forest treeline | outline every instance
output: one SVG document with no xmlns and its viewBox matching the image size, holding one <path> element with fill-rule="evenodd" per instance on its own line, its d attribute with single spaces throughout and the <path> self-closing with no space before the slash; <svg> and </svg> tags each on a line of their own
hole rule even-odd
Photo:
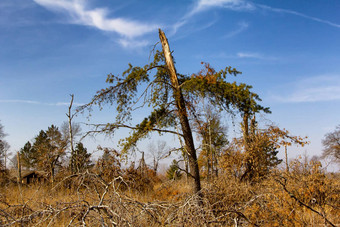
<svg viewBox="0 0 340 227">
<path fill-rule="evenodd" d="M 40 131 L 32 141 L 28 141 L 12 161 L 12 170 L 1 160 L 0 226 L 20 225 L 25 226 L 222 226 L 337 226 L 340 222 L 340 173 L 328 173 L 321 165 L 321 158 L 329 158 L 339 164 L 340 125 L 336 130 L 325 135 L 323 155 L 320 159 L 304 157 L 288 160 L 287 151 L 289 147 L 307 145 L 307 138 L 291 135 L 288 130 L 272 125 L 260 126 L 255 116 L 271 113 L 269 108 L 260 105 L 261 100 L 249 84 L 230 82 L 232 77 L 242 73 L 231 67 L 217 71 L 207 63 L 202 63 L 204 69 L 188 76 L 177 73 L 169 44 L 163 31 L 159 30 L 162 51 L 155 50 L 153 62 L 141 67 L 130 66 L 121 76 L 109 74 L 107 80 L 109 86 L 97 92 L 89 103 L 73 110 L 73 94 L 67 114 L 68 120 L 59 128 L 54 125 Z M 84 136 L 106 134 L 113 136 L 122 127 L 130 130 L 129 136 L 120 141 L 120 149 L 98 147 L 103 155 L 94 161 L 79 137 Z M 132 152 L 138 150 L 138 142 L 155 134 L 171 134 L 178 136 L 179 148 L 168 148 L 164 142 L 159 142 L 147 151 L 152 157 L 152 163 L 146 163 L 143 152 L 138 163 L 130 162 L 129 167 L 123 167 Z M 80 125 L 73 121 L 78 114 L 90 113 L 97 105 L 101 110 L 104 105 L 114 106 L 118 115 L 112 122 L 91 125 L 91 130 L 81 134 Z M 231 139 L 227 137 L 226 128 L 222 120 L 225 115 L 239 116 L 240 137 Z M 165 174 L 159 173 L 159 162 L 175 152 L 180 156 L 170 164 Z M 131 125 L 135 110 L 140 109 L 151 110 L 139 124 Z M 5 141 L 5 132 L 0 124 L 0 146 L 2 156 L 6 157 L 5 152 L 9 146 Z M 277 156 L 280 149 L 285 151 L 286 157 L 284 161 Z"/>
</svg>

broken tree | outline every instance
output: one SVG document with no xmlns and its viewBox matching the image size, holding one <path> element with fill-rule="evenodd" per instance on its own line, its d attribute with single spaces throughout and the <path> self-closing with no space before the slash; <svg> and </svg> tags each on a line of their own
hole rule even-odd
<svg viewBox="0 0 340 227">
<path fill-rule="evenodd" d="M 201 189 L 200 178 L 197 160 L 197 156 L 193 138 L 193 134 L 190 125 L 190 121 L 195 114 L 195 109 L 193 103 L 200 98 L 205 98 L 213 105 L 218 107 L 220 111 L 225 110 L 229 112 L 239 111 L 245 101 L 251 99 L 252 106 L 248 107 L 258 111 L 266 109 L 255 103 L 261 99 L 254 93 L 250 92 L 251 86 L 243 84 L 230 83 L 226 81 L 226 75 L 232 75 L 236 76 L 240 72 L 230 66 L 218 72 L 211 68 L 209 64 L 205 64 L 204 69 L 197 74 L 189 75 L 184 75 L 177 73 L 167 38 L 162 30 L 159 30 L 159 35 L 161 42 L 163 51 L 155 50 L 154 61 L 142 67 L 135 67 L 130 64 L 128 69 L 120 76 L 116 76 L 112 74 L 108 75 L 107 82 L 112 86 L 99 90 L 90 102 L 79 109 L 91 111 L 93 106 L 99 106 L 101 109 L 105 104 L 116 105 L 117 115 L 115 121 L 111 123 L 95 124 L 93 130 L 88 133 L 107 133 L 112 135 L 120 128 L 127 128 L 131 130 L 130 135 L 121 141 L 122 151 L 127 152 L 137 146 L 137 142 L 146 137 L 152 132 L 165 133 L 170 133 L 181 136 L 184 141 L 184 148 L 189 158 L 189 164 L 190 168 L 189 175 L 193 180 L 193 193 L 199 193 Z M 138 124 L 132 124 L 133 113 L 140 108 L 145 112 L 151 109 L 150 113 Z M 175 128 L 179 124 L 181 131 L 177 132 Z"/>
</svg>

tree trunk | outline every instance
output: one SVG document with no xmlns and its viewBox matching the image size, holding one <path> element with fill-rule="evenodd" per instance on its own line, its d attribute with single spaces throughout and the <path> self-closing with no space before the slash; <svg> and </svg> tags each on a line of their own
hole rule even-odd
<svg viewBox="0 0 340 227">
<path fill-rule="evenodd" d="M 72 124 L 72 120 L 73 116 L 71 112 L 74 98 L 74 96 L 72 93 L 70 104 L 68 110 L 68 114 L 66 114 L 68 118 L 69 134 L 70 143 L 71 155 L 71 169 L 72 173 L 79 173 L 80 171 L 78 163 L 79 154 L 78 153 L 76 154 L 74 149 L 73 142 L 73 135 Z"/>
<path fill-rule="evenodd" d="M 18 151 L 17 154 L 17 160 L 18 176 L 18 182 L 20 190 L 21 190 L 22 179 L 21 170 L 21 164 L 20 155 Z"/>
<path fill-rule="evenodd" d="M 243 138 L 244 148 L 246 155 L 249 151 L 249 124 L 248 122 L 249 118 L 249 114 L 247 110 L 244 112 L 243 121 Z M 241 181 L 250 179 L 252 174 L 252 165 L 249 160 L 250 157 L 247 157 L 245 161 L 245 171 L 242 175 L 240 179 Z"/>
<path fill-rule="evenodd" d="M 213 179 L 214 166 L 213 153 L 212 144 L 212 140 L 211 127 L 210 114 L 208 119 L 209 133 L 209 146 L 210 162 L 211 166 L 210 167 L 211 169 L 209 175 L 210 173 L 210 178 Z M 208 159 L 209 161 L 209 158 Z"/>
<path fill-rule="evenodd" d="M 52 163 L 50 169 L 50 174 L 51 176 L 50 181 L 53 188 L 54 185 L 54 168 Z"/>
<path fill-rule="evenodd" d="M 248 112 L 245 112 L 243 118 L 243 132 L 244 146 L 246 151 L 247 151 L 249 142 L 249 127 L 248 122 L 249 116 Z"/>
<path fill-rule="evenodd" d="M 214 156 L 215 170 L 214 169 L 215 173 L 215 177 L 218 178 L 218 161 L 216 151 L 217 153 L 216 149 L 214 152 Z"/>
<path fill-rule="evenodd" d="M 188 155 L 188 154 L 185 150 L 184 156 L 183 154 L 185 164 L 186 178 L 186 184 L 188 184 L 189 180 L 189 174 L 188 176 L 189 170 Z"/>
<path fill-rule="evenodd" d="M 156 174 L 158 169 L 158 163 L 159 165 L 158 161 L 158 159 L 157 161 L 155 157 L 154 156 L 153 163 L 153 169 Z"/>
<path fill-rule="evenodd" d="M 141 175 L 145 177 L 146 171 L 146 165 L 144 157 L 144 152 L 142 152 L 142 158 L 141 156 L 139 167 L 138 166 Z"/>
<path fill-rule="evenodd" d="M 285 157 L 286 167 L 286 171 L 289 172 L 289 168 L 288 157 L 287 148 L 287 144 L 284 145 L 285 149 Z"/>
<path fill-rule="evenodd" d="M 174 66 L 173 60 L 167 38 L 164 33 L 160 28 L 159 30 L 159 35 L 163 50 L 168 70 L 169 70 L 171 83 L 173 87 L 173 94 L 175 101 L 182 130 L 186 147 L 188 154 L 189 163 L 191 175 L 194 179 L 194 193 L 200 193 L 201 187 L 199 171 L 196 152 L 193 139 L 192 133 L 187 115 L 187 112 L 184 99 L 178 81 L 176 70 Z"/>
</svg>

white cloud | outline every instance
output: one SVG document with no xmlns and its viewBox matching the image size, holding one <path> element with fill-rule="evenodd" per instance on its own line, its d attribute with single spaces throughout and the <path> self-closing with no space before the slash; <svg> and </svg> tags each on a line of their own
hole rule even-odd
<svg viewBox="0 0 340 227">
<path fill-rule="evenodd" d="M 338 28 L 340 28 L 340 24 L 334 23 L 333 22 L 316 17 L 310 16 L 307 15 L 299 12 L 287 9 L 277 8 L 272 7 L 265 5 L 259 4 L 255 4 L 249 1 L 245 0 L 198 0 L 198 2 L 191 12 L 190 14 L 195 14 L 202 11 L 207 10 L 214 7 L 225 8 L 236 11 L 246 11 L 255 10 L 256 8 L 260 8 L 266 10 L 279 13 L 284 13 L 294 15 L 325 24 Z"/>
<path fill-rule="evenodd" d="M 35 5 L 32 1 L 22 0 L 1 0 L 0 3 L 0 26 L 10 27 L 13 28 L 13 26 L 27 26 L 32 24 L 34 19 L 27 15 L 26 11 L 27 12 L 31 10 L 30 8 Z"/>
<path fill-rule="evenodd" d="M 180 29 L 183 26 L 188 23 L 191 18 L 195 15 L 201 12 L 209 10 L 213 8 L 227 8 L 227 9 L 240 11 L 247 10 L 251 10 L 255 9 L 254 5 L 244 0 L 198 0 L 194 5 L 190 11 L 176 23 L 172 26 L 173 32 L 172 30 L 172 34 L 175 34 L 179 28 Z"/>
<path fill-rule="evenodd" d="M 68 102 L 63 102 L 49 103 L 39 102 L 41 101 L 30 100 L 12 99 L 9 99 L 5 100 L 0 100 L 0 103 L 10 103 L 27 104 L 41 105 L 54 106 L 68 106 L 71 104 Z M 74 106 L 80 106 L 85 104 L 79 103 L 73 103 Z"/>
<path fill-rule="evenodd" d="M 41 103 L 37 101 L 27 100 L 0 100 L 0 103 L 16 103 L 31 104 L 41 104 Z"/>
<path fill-rule="evenodd" d="M 235 36 L 247 29 L 249 26 L 249 24 L 245 22 L 241 22 L 237 24 L 238 28 L 233 31 L 230 32 L 223 37 L 224 38 L 230 38 Z"/>
<path fill-rule="evenodd" d="M 124 47 L 127 48 L 136 48 L 143 47 L 149 45 L 149 42 L 146 40 L 137 40 L 139 41 L 128 39 L 119 39 L 118 42 L 119 43 Z"/>
<path fill-rule="evenodd" d="M 58 106 L 68 106 L 71 104 L 68 102 L 59 102 L 55 103 L 41 103 L 45 105 Z M 73 106 L 81 106 L 86 104 L 84 103 L 79 103 L 75 102 L 74 101 Z"/>
<path fill-rule="evenodd" d="M 138 21 L 129 20 L 124 18 L 109 18 L 107 9 L 103 8 L 87 9 L 86 2 L 85 0 L 33 0 L 38 4 L 50 10 L 68 14 L 67 15 L 70 23 L 78 24 L 88 26 L 94 27 L 100 30 L 112 32 L 115 32 L 124 37 L 128 38 L 132 38 L 140 36 L 155 30 L 160 26 L 153 24 L 142 23 Z"/>
<path fill-rule="evenodd" d="M 257 53 L 243 52 L 239 52 L 238 54 L 237 52 L 237 57 L 242 58 L 254 58 L 261 59 L 262 57 L 261 55 Z"/>
<path fill-rule="evenodd" d="M 162 26 L 155 24 L 142 22 L 125 18 L 116 17 L 116 18 L 110 16 L 107 8 L 95 8 L 91 9 L 87 4 L 87 0 L 34 0 L 34 2 L 50 10 L 65 14 L 69 23 L 71 23 L 93 27 L 103 31 L 114 32 L 122 36 L 118 42 L 125 47 L 138 47 L 148 44 L 144 41 L 135 41 L 136 37 L 139 37 L 156 30 Z M 315 17 L 312 17 L 295 11 L 284 9 L 271 7 L 266 5 L 256 4 L 247 0 L 197 0 L 192 6 L 188 13 L 180 19 L 172 27 L 171 35 L 175 34 L 179 29 L 188 23 L 194 15 L 215 8 L 222 8 L 235 11 L 252 11 L 257 9 L 261 9 L 279 13 L 284 13 L 294 15 L 325 24 L 335 27 L 340 28 L 340 24 L 335 23 Z M 242 32 L 248 27 L 248 23 L 241 23 L 238 29 L 229 33 L 224 37 L 226 38 L 234 36 Z"/>
<path fill-rule="evenodd" d="M 179 29 L 183 26 L 188 23 L 188 18 L 183 18 L 183 19 L 175 23 L 172 27 L 172 33 L 171 35 L 175 34 L 176 32 L 177 34 L 178 29 Z"/>
<path fill-rule="evenodd" d="M 255 6 L 251 3 L 244 0 L 199 0 L 196 5 L 190 13 L 192 15 L 197 13 L 203 11 L 213 8 L 217 7 L 218 8 L 226 8 L 232 10 L 239 11 L 250 10 L 254 10 L 255 8 Z"/>
<path fill-rule="evenodd" d="M 250 52 L 238 52 L 236 55 L 237 58 L 247 58 L 251 59 L 266 60 L 277 60 L 277 58 L 276 57 L 266 56 L 262 54 L 258 53 Z"/>
<path fill-rule="evenodd" d="M 283 13 L 295 15 L 301 17 L 318 22 L 322 23 L 338 28 L 340 28 L 340 24 L 338 24 L 325 20 L 315 17 L 309 16 L 307 15 L 296 11 L 284 9 L 278 8 L 274 8 L 266 5 L 256 4 L 256 6 L 265 10 L 266 10 L 279 13 Z"/>
<path fill-rule="evenodd" d="M 310 78 L 303 79 L 294 83 L 293 89 L 288 94 L 277 97 L 274 98 L 277 100 L 283 102 L 297 103 L 308 102 L 332 101 L 340 101 L 340 76 L 329 76 L 325 76 L 309 77 Z M 290 85 L 286 87 L 291 87 Z"/>
<path fill-rule="evenodd" d="M 181 27 L 186 24 L 191 17 L 203 11 L 209 10 L 213 8 L 223 8 L 235 11 L 252 11 L 257 9 L 261 9 L 278 13 L 284 13 L 293 15 L 301 17 L 317 22 L 322 23 L 338 28 L 340 28 L 340 24 L 334 23 L 330 21 L 324 20 L 317 17 L 313 17 L 299 12 L 287 9 L 276 8 L 265 5 L 252 3 L 251 1 L 245 0 L 198 0 L 192 9 L 192 10 L 177 23 L 174 26 L 174 33 Z M 241 27 L 233 33 L 227 34 L 226 38 L 236 35 L 248 27 L 246 26 Z"/>
<path fill-rule="evenodd" d="M 219 52 L 209 55 L 206 54 L 196 55 L 197 60 L 198 59 L 206 58 L 223 59 L 246 59 L 244 60 L 251 59 L 255 60 L 268 61 L 275 61 L 279 60 L 279 58 L 265 55 L 260 53 L 250 52 L 239 52 L 235 54 L 228 54 L 225 52 Z"/>
</svg>

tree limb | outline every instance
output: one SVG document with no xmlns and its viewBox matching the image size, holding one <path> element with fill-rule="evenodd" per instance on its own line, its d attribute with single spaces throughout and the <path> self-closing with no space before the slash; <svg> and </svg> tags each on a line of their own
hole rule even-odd
<svg viewBox="0 0 340 227">
<path fill-rule="evenodd" d="M 112 132 L 114 130 L 120 128 L 126 128 L 134 130 L 136 130 L 140 129 L 140 128 L 123 124 L 86 124 L 89 126 L 94 126 L 95 128 L 95 130 L 88 131 L 82 138 L 84 138 L 89 135 L 91 134 L 106 133 Z M 152 128 L 149 130 L 164 133 L 169 133 L 181 136 L 183 137 L 183 134 L 170 130 L 154 128 Z M 96 130 L 101 127 L 103 127 L 102 129 Z M 108 127 L 109 125 L 109 129 Z"/>
</svg>

